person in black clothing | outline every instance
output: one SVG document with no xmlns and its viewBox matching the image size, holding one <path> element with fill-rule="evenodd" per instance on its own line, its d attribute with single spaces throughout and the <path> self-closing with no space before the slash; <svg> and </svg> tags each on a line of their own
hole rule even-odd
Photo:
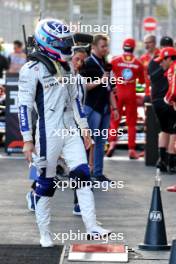
<svg viewBox="0 0 176 264">
<path fill-rule="evenodd" d="M 150 77 L 151 83 L 151 91 L 152 103 L 156 114 L 160 124 L 161 132 L 159 135 L 159 158 L 156 166 L 163 172 L 176 173 L 175 162 L 175 155 L 174 146 L 173 142 L 175 141 L 176 129 L 176 111 L 174 111 L 173 107 L 169 105 L 164 102 L 164 98 L 167 92 L 168 88 L 168 83 L 167 78 L 163 69 L 159 64 L 152 59 L 149 65 L 148 72 Z M 173 46 L 173 41 L 171 37 L 166 36 L 161 38 L 160 44 L 161 48 L 166 47 Z"/>
<path fill-rule="evenodd" d="M 102 35 L 96 35 L 93 42 L 91 55 L 88 58 L 85 63 L 84 71 L 82 73 L 83 77 L 88 77 L 90 81 L 87 85 L 87 94 L 85 104 L 85 113 L 87 114 L 88 122 L 90 128 L 94 134 L 93 138 L 95 143 L 94 147 L 93 156 L 93 177 L 98 181 L 110 181 L 107 177 L 103 175 L 103 169 L 104 147 L 106 139 L 103 135 L 103 131 L 107 130 L 106 131 L 108 137 L 108 131 L 110 119 L 110 105 L 112 105 L 112 109 L 114 113 L 114 117 L 118 119 L 118 113 L 116 104 L 111 84 L 106 82 L 110 75 L 110 68 L 108 63 L 107 65 L 105 58 L 108 53 L 108 40 L 106 36 Z M 98 129 L 99 133 L 95 134 Z"/>
<path fill-rule="evenodd" d="M 3 76 L 3 72 L 4 70 L 8 70 L 9 66 L 8 60 L 2 55 L 0 53 L 0 78 L 4 77 Z"/>
</svg>

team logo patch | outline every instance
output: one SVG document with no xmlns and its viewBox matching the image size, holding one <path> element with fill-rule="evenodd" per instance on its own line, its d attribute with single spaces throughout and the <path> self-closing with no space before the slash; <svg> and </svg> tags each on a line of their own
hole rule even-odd
<svg viewBox="0 0 176 264">
<path fill-rule="evenodd" d="M 133 77 L 133 73 L 131 69 L 127 68 L 125 69 L 123 69 L 122 72 L 122 76 L 124 80 L 129 80 Z"/>
<path fill-rule="evenodd" d="M 128 61 L 131 61 L 131 56 L 127 55 L 125 59 Z"/>
</svg>

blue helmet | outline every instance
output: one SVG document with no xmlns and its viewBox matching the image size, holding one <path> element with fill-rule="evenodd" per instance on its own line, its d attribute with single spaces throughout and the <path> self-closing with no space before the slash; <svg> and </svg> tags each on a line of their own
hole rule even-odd
<svg viewBox="0 0 176 264">
<path fill-rule="evenodd" d="M 43 52 L 45 55 L 54 60 L 64 62 L 71 58 L 72 52 L 72 46 L 74 46 L 74 42 L 73 35 L 70 31 L 67 25 L 62 22 L 62 21 L 55 19 L 42 19 L 38 24 L 35 30 L 34 38 L 37 45 L 41 52 Z"/>
</svg>

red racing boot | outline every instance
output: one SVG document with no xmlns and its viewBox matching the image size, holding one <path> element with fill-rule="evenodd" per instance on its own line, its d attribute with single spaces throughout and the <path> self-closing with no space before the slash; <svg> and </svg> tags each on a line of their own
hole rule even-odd
<svg viewBox="0 0 176 264">
<path fill-rule="evenodd" d="M 112 157 L 113 154 L 115 150 L 116 146 L 116 141 L 112 141 L 109 143 L 109 147 L 106 153 L 107 158 L 108 157 Z"/>
<path fill-rule="evenodd" d="M 139 155 L 137 153 L 134 149 L 129 149 L 128 154 L 130 159 L 139 159 Z"/>
<path fill-rule="evenodd" d="M 141 151 L 138 155 L 139 159 L 140 158 L 145 156 L 145 152 L 143 151 Z"/>
<path fill-rule="evenodd" d="M 176 185 L 173 185 L 168 187 L 165 189 L 169 192 L 176 192 Z"/>
</svg>

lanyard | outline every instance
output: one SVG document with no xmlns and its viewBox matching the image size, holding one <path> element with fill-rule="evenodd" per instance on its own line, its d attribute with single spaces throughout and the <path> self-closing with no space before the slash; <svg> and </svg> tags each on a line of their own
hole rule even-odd
<svg viewBox="0 0 176 264">
<path fill-rule="evenodd" d="M 78 75 L 77 74 L 77 79 L 76 83 L 77 83 L 78 97 L 79 99 L 82 103 L 83 105 L 85 101 L 85 94 L 84 89 L 82 84 L 82 80 L 80 76 Z M 80 87 L 81 89 L 81 93 L 82 93 L 80 97 Z"/>
<path fill-rule="evenodd" d="M 99 67 L 104 74 L 105 72 L 105 71 L 101 64 L 99 62 L 92 53 L 91 56 L 91 57 L 94 61 Z M 110 85 L 108 85 L 107 88 L 108 91 L 112 90 L 111 89 Z"/>
<path fill-rule="evenodd" d="M 92 53 L 91 57 L 94 61 L 100 68 L 103 73 L 105 73 L 105 71 L 101 64 L 99 62 L 94 56 Z"/>
</svg>

